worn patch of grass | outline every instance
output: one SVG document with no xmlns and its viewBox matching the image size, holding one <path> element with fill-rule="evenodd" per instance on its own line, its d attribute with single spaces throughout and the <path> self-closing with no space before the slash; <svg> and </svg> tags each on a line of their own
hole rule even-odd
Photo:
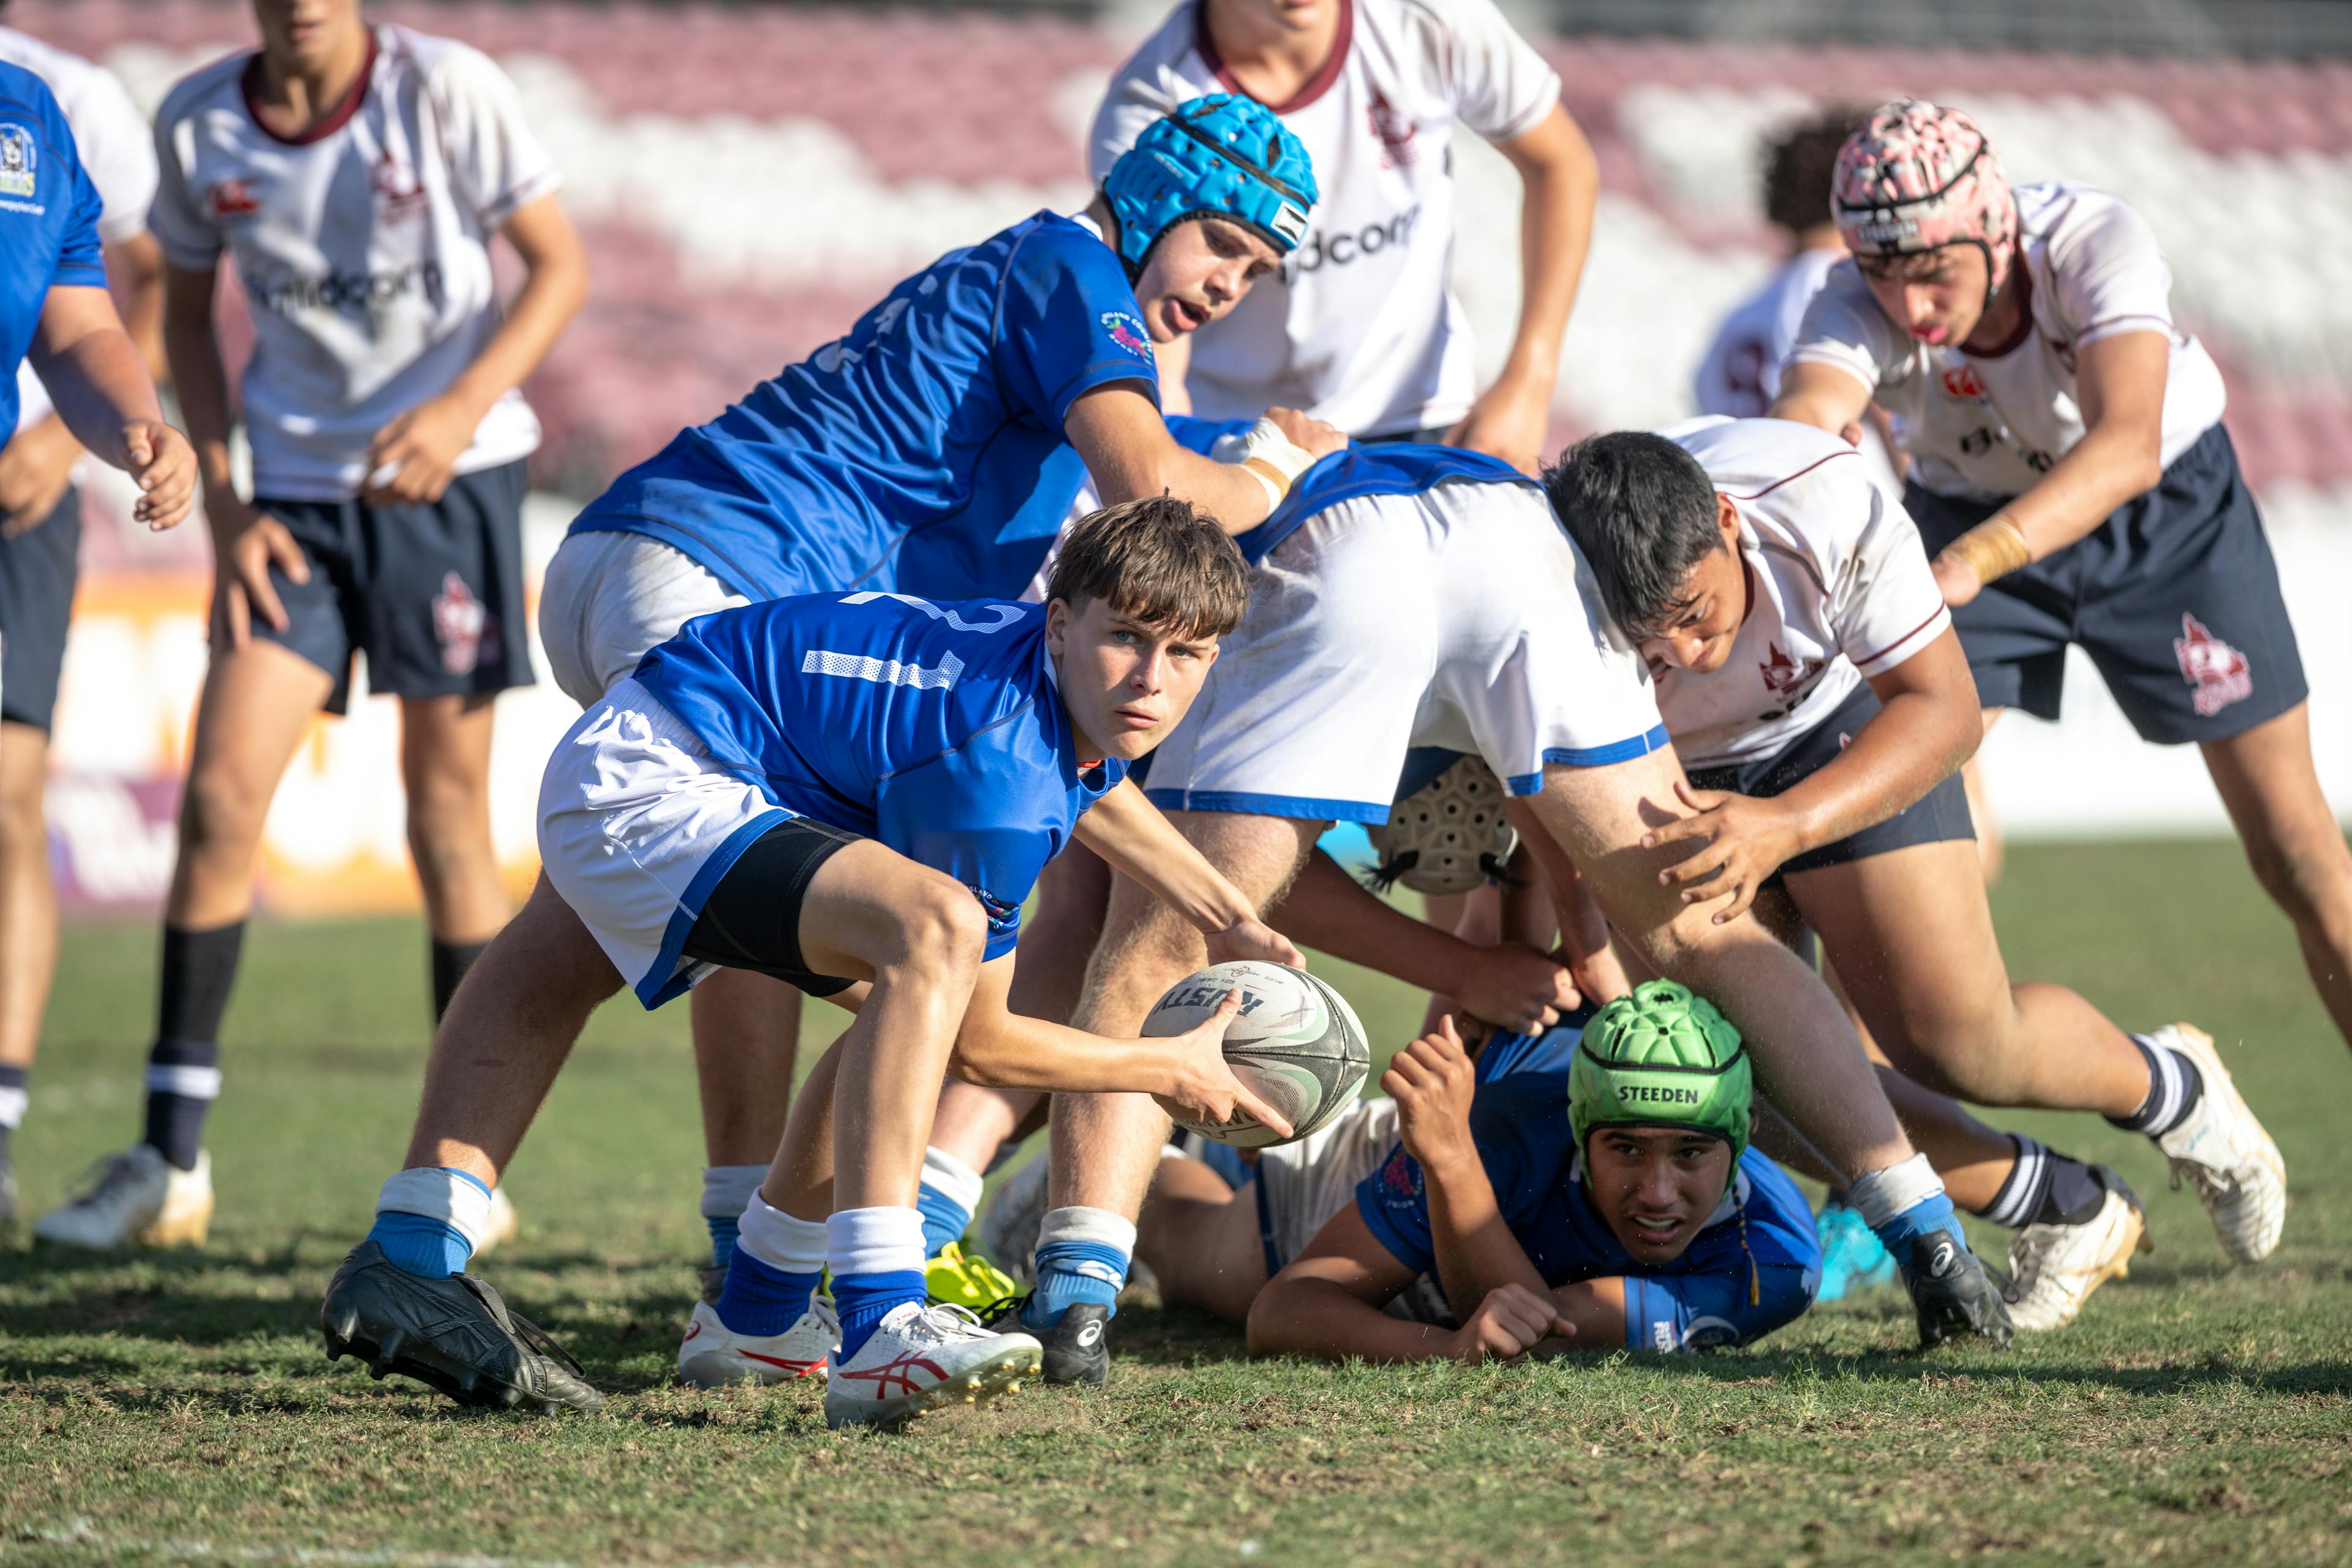
<svg viewBox="0 0 2352 1568">
<path fill-rule="evenodd" d="M 600 1417 L 541 1421 L 478 1416 L 319 1354 L 316 1301 L 404 1144 L 425 1037 L 423 937 L 403 921 L 257 927 L 226 1036 L 227 1089 L 212 1131 L 221 1214 L 204 1252 L 104 1258 L 0 1250 L 0 1556 L 28 1563 L 211 1560 L 399 1565 L 460 1560 L 990 1563 L 1097 1557 L 1127 1562 L 1903 1562 L 1965 1556 L 2059 1563 L 2352 1561 L 2352 1161 L 2340 1131 L 2352 1109 L 2352 1059 L 2313 999 L 2290 937 L 2228 845 L 2021 847 L 1995 902 L 2016 973 L 2074 983 L 2132 1027 L 2188 1016 L 2215 1032 L 2289 1158 L 2294 1200 L 2281 1251 L 2258 1271 L 2229 1268 L 2193 1197 L 2168 1193 L 2155 1152 L 2091 1118 L 2011 1118 L 2057 1145 L 2115 1163 L 2148 1200 L 2158 1247 L 2069 1330 L 2012 1350 L 1911 1356 L 1908 1310 L 1892 1290 L 1819 1310 L 1759 1349 L 1690 1360 L 1631 1354 L 1513 1367 L 1381 1369 L 1247 1362 L 1235 1334 L 1201 1316 L 1131 1309 L 1119 1319 L 1119 1370 L 1107 1393 L 1031 1390 L 996 1409 L 937 1417 L 898 1439 L 824 1431 L 812 1390 L 704 1394 L 667 1383 L 697 1250 L 699 1151 L 684 1015 L 609 1007 L 597 1020 L 509 1182 L 527 1226 L 520 1244 L 488 1266 L 509 1298 L 567 1341 L 613 1397 Z M 75 930 L 17 1157 L 28 1208 L 53 1202 L 75 1169 L 134 1131 L 154 952 L 147 929 Z M 1360 1011 L 1387 1045 L 1417 1016 L 1417 996 L 1351 979 Z M 813 1036 L 840 1016 L 812 1007 Z"/>
</svg>

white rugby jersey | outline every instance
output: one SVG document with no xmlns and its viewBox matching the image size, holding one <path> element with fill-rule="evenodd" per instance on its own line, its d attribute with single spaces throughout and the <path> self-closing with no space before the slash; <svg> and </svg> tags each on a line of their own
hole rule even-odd
<svg viewBox="0 0 2352 1568">
<path fill-rule="evenodd" d="M 365 451 L 377 430 L 398 414 L 445 391 L 483 350 L 502 323 L 488 251 L 489 236 L 520 208 L 557 188 L 561 175 L 525 123 L 512 82 L 484 55 L 466 45 L 385 25 L 373 28 L 370 62 L 351 100 L 297 142 L 264 130 L 250 106 L 258 55 L 232 56 L 184 79 L 165 100 L 154 130 L 162 175 L 151 225 L 170 263 L 190 270 L 213 268 L 224 248 L 235 255 L 255 323 L 257 349 L 240 384 L 257 496 L 292 500 L 343 500 L 363 488 Z M 457 471 L 474 472 L 527 457 L 539 445 L 540 424 L 519 392 L 509 392 L 484 417 Z"/>
<path fill-rule="evenodd" d="M 1448 145 L 1456 122 L 1496 142 L 1532 131 L 1559 101 L 1559 79 L 1487 0 L 1345 0 L 1333 58 L 1293 100 L 1272 106 L 1310 152 L 1320 195 L 1304 244 L 1223 319 L 1193 334 L 1186 384 L 1197 413 L 1208 418 L 1253 417 L 1270 405 L 1297 406 L 1356 436 L 1396 434 L 1458 421 L 1476 396 L 1474 347 L 1465 315 L 1448 286 L 1455 199 Z M 1089 171 L 1097 184 L 1148 125 L 1182 101 L 1207 93 L 1244 90 L 1219 59 L 1196 0 L 1187 0 L 1116 74 L 1089 136 Z"/>
<path fill-rule="evenodd" d="M 2169 304 L 2171 275 L 2146 221 L 2118 198 L 2084 184 L 2054 181 L 2017 186 L 2021 254 L 2030 321 L 2022 340 L 2004 354 L 1981 356 L 1919 342 L 1884 315 L 1854 266 L 1840 264 L 1809 310 L 1790 362 L 1833 365 L 1874 387 L 1876 399 L 1895 418 L 1901 444 L 1914 459 L 1913 477 L 1930 493 L 1992 501 L 2022 493 L 2079 441 L 2085 430 L 2076 395 L 2076 354 L 2084 344 L 2134 331 L 2164 331 L 2171 343 L 2162 426 L 2161 459 L 2168 466 L 2222 416 L 2226 394 L 2217 367 L 2200 343 L 2174 325 Z"/>
<path fill-rule="evenodd" d="M 72 131 L 81 161 L 103 201 L 99 235 L 105 245 L 117 245 L 145 232 L 147 212 L 156 192 L 156 167 L 149 126 L 118 78 L 103 67 L 10 28 L 0 26 L 0 59 L 24 68 L 41 79 L 56 96 Z M 43 384 L 28 363 L 19 366 L 19 431 L 47 418 L 54 407 Z"/>
<path fill-rule="evenodd" d="M 1686 768 L 1714 767 L 1770 757 L 1825 719 L 1865 679 L 1905 662 L 1940 635 L 1951 622 L 1914 524 L 1898 501 L 1872 482 L 1864 456 L 1841 438 L 1806 425 L 1780 420 L 1701 418 L 1660 432 L 1690 452 L 1738 510 L 1751 601 L 1727 661 L 1710 674 L 1654 665 L 1658 709 Z"/>
<path fill-rule="evenodd" d="M 1701 415 L 1735 418 L 1762 417 L 1779 391 L 1782 367 L 1796 339 L 1808 307 L 1844 253 L 1837 248 L 1806 248 L 1789 258 L 1756 293 L 1734 309 L 1722 323 L 1695 377 L 1694 393 Z"/>
</svg>

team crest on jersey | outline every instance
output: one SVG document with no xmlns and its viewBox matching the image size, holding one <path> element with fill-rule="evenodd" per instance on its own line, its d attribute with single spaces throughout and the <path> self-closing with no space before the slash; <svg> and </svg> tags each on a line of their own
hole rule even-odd
<svg viewBox="0 0 2352 1568">
<path fill-rule="evenodd" d="M 205 201 L 208 216 L 215 221 L 250 217 L 259 211 L 259 203 L 243 179 L 229 178 L 215 182 L 207 188 Z"/>
<path fill-rule="evenodd" d="M 1941 382 L 1948 394 L 1957 399 L 1981 401 L 1988 396 L 1985 386 L 1972 365 L 1962 364 L 1942 372 Z"/>
<path fill-rule="evenodd" d="M 445 574 L 441 591 L 432 602 L 433 624 L 446 672 L 461 676 L 473 674 L 484 661 L 497 661 L 503 650 L 499 622 L 454 570 Z"/>
<path fill-rule="evenodd" d="M 1765 686 L 1773 695 L 1792 707 L 1826 669 L 1826 662 L 1813 659 L 1795 660 L 1774 642 L 1768 641 L 1768 658 L 1759 668 Z"/>
<path fill-rule="evenodd" d="M 1418 126 L 1412 120 L 1398 111 L 1375 89 L 1368 112 L 1370 129 L 1383 149 L 1383 167 L 1402 168 L 1417 162 L 1420 150 L 1416 143 Z"/>
<path fill-rule="evenodd" d="M 1112 310 L 1101 313 L 1099 321 L 1111 339 L 1122 348 L 1148 363 L 1153 360 L 1152 347 L 1143 322 L 1130 312 Z"/>
<path fill-rule="evenodd" d="M 428 199 L 417 174 L 388 149 L 370 169 L 370 184 L 382 216 L 389 222 L 416 217 L 425 210 Z"/>
<path fill-rule="evenodd" d="M 2200 716 L 2209 717 L 2253 694 L 2250 664 L 2242 651 L 2216 637 L 2191 615 L 2183 614 L 2181 637 L 2173 642 L 2183 679 L 2193 687 L 2193 706 Z"/>
<path fill-rule="evenodd" d="M 0 123 L 0 195 L 27 199 L 36 194 L 37 154 L 37 143 L 30 129 L 20 122 Z"/>
</svg>

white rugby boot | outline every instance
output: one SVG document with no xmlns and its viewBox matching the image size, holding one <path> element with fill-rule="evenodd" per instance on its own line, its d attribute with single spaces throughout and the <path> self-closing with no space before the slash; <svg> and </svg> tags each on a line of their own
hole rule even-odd
<svg viewBox="0 0 2352 1568">
<path fill-rule="evenodd" d="M 501 1185 L 492 1189 L 484 1233 L 473 1248 L 470 1258 L 479 1259 L 519 1236 L 520 1228 L 518 1214 Z"/>
<path fill-rule="evenodd" d="M 2020 1331 L 2048 1331 L 2071 1322 L 2093 1292 L 2107 1279 L 2126 1277 L 2133 1252 L 2151 1250 L 2140 1202 L 2119 1176 L 2103 1167 L 2094 1167 L 2105 1189 L 2103 1205 L 2092 1217 L 2079 1224 L 2033 1224 L 2013 1237 L 2010 1255 L 2011 1281 L 2007 1295 L 2013 1327 Z"/>
<path fill-rule="evenodd" d="M 208 1152 L 200 1152 L 194 1169 L 184 1172 L 171 1165 L 158 1150 L 142 1142 L 94 1165 L 89 1174 L 96 1178 L 84 1192 L 39 1217 L 32 1232 L 37 1241 L 107 1251 L 136 1244 L 162 1246 L 203 1246 L 215 1205 Z"/>
<path fill-rule="evenodd" d="M 860 1425 L 893 1429 L 929 1408 L 953 1403 L 979 1404 L 1018 1390 L 1021 1379 L 1037 1373 L 1043 1356 L 1041 1342 L 1025 1332 L 995 1332 L 982 1327 L 967 1309 L 908 1301 L 891 1310 L 856 1354 L 845 1361 L 834 1350 L 824 1408 L 829 1427 Z"/>
<path fill-rule="evenodd" d="M 830 1354 L 839 1340 L 839 1325 L 831 1300 L 818 1293 L 799 1319 L 780 1334 L 762 1336 L 739 1334 L 727 1328 L 710 1303 L 697 1301 L 677 1353 L 677 1374 L 681 1382 L 706 1388 L 728 1387 L 750 1378 L 761 1384 L 784 1384 L 813 1376 L 822 1383 L 826 1377 Z"/>
<path fill-rule="evenodd" d="M 2286 1173 L 2279 1148 L 2245 1104 L 2210 1036 L 2188 1024 L 2173 1024 L 2151 1032 L 2149 1038 L 2181 1053 L 2196 1065 L 2202 1085 L 2200 1096 L 2185 1121 L 2154 1141 L 2169 1161 L 2173 1187 L 2177 1190 L 2185 1179 L 2193 1184 L 2226 1250 L 2240 1262 L 2259 1262 L 2276 1247 L 2283 1227 L 2286 1198 Z"/>
</svg>

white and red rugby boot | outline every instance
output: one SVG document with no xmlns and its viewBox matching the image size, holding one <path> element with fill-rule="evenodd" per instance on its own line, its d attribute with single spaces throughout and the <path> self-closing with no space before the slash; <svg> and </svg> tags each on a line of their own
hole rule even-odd
<svg viewBox="0 0 2352 1568">
<path fill-rule="evenodd" d="M 740 1334 L 728 1329 L 710 1302 L 697 1301 L 677 1353 L 677 1375 L 682 1382 L 706 1388 L 730 1386 L 748 1379 L 772 1385 L 814 1377 L 822 1382 L 826 1377 L 829 1357 L 839 1338 L 838 1321 L 831 1300 L 816 1294 L 802 1316 L 782 1333 L 765 1336 Z"/>
<path fill-rule="evenodd" d="M 835 1351 L 824 1400 L 824 1415 L 829 1427 L 859 1425 L 894 1428 L 931 1407 L 954 1403 L 978 1404 L 1017 1390 L 1023 1378 L 1036 1374 L 1043 1362 L 1041 1342 L 1024 1332 L 992 1332 L 963 1307 L 915 1301 L 902 1304 L 887 1314 L 856 1354 L 844 1361 Z"/>
</svg>

